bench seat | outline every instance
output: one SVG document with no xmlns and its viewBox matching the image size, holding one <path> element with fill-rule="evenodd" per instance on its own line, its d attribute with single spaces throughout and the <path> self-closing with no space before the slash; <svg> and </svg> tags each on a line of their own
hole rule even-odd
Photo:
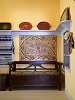
<svg viewBox="0 0 75 100">
<path fill-rule="evenodd" d="M 57 70 L 44 71 L 26 71 L 22 70 L 24 71 L 17 71 L 10 73 L 13 75 L 18 75 L 16 76 L 23 75 L 27 75 L 25 76 L 30 75 L 59 75 L 59 71 L 57 74 Z"/>
</svg>

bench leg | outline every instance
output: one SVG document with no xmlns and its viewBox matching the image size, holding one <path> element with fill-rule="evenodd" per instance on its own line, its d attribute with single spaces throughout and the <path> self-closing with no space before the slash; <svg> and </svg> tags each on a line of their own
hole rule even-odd
<svg viewBox="0 0 75 100">
<path fill-rule="evenodd" d="M 59 84 L 59 89 L 61 92 L 61 84 Z"/>
<path fill-rule="evenodd" d="M 59 89 L 61 92 L 61 76 L 60 74 L 59 85 Z"/>
<path fill-rule="evenodd" d="M 9 91 L 11 91 L 11 81 L 10 79 L 9 86 Z"/>
</svg>

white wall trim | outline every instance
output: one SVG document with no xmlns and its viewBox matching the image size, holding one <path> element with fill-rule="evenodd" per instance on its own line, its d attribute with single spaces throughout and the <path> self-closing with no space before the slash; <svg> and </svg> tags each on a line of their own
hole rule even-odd
<svg viewBox="0 0 75 100">
<path fill-rule="evenodd" d="M 71 96 L 65 88 L 65 92 L 69 99 L 69 100 L 73 100 Z"/>
</svg>

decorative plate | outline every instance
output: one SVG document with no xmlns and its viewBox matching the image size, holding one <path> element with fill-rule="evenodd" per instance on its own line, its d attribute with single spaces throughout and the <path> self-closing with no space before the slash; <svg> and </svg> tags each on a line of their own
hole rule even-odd
<svg viewBox="0 0 75 100">
<path fill-rule="evenodd" d="M 31 30 L 32 26 L 32 24 L 28 22 L 23 22 L 19 24 L 19 28 L 22 30 Z"/>
<path fill-rule="evenodd" d="M 11 30 L 11 23 L 7 22 L 1 22 L 0 25 L 0 30 Z"/>
<path fill-rule="evenodd" d="M 38 22 L 37 28 L 40 30 L 48 30 L 52 27 L 51 26 L 48 22 L 43 21 L 39 23 Z"/>
</svg>

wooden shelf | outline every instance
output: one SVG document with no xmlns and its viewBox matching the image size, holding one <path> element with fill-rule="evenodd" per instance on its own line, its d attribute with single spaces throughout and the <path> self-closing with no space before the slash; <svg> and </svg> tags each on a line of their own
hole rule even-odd
<svg viewBox="0 0 75 100">
<path fill-rule="evenodd" d="M 64 21 L 60 22 L 60 23 L 56 29 L 57 30 L 14 30 L 10 31 L 12 32 L 12 35 L 61 35 L 62 33 L 68 31 L 66 30 L 70 31 L 70 28 L 72 24 L 72 21 L 71 20 L 68 20 Z"/>
<path fill-rule="evenodd" d="M 69 32 L 70 30 L 71 25 L 72 27 L 72 21 L 70 20 L 64 20 L 66 21 L 61 21 L 55 31 L 59 32 L 59 34 L 61 34 L 68 30 Z"/>
<path fill-rule="evenodd" d="M 72 21 L 70 20 L 67 20 L 60 22 L 57 28 L 55 29 L 57 30 L 0 30 L 0 35 L 10 35 L 10 33 L 13 35 L 60 35 L 67 31 L 67 30 L 70 31 L 70 27 L 72 26 Z"/>
</svg>

